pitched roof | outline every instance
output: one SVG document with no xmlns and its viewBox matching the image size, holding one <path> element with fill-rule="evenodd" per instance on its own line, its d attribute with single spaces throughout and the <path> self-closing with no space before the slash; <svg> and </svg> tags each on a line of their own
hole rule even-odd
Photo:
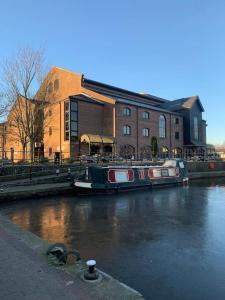
<svg viewBox="0 0 225 300">
<path fill-rule="evenodd" d="M 163 107 L 170 110 L 174 111 L 184 109 L 191 109 L 196 102 L 198 103 L 202 112 L 204 112 L 204 109 L 198 96 L 190 96 L 192 97 L 183 98 L 172 101 L 165 102 L 165 103 L 161 105 Z"/>
<path fill-rule="evenodd" d="M 163 103 L 168 100 L 155 96 L 148 94 L 134 92 L 130 91 L 117 87 L 113 86 L 103 83 L 88 79 L 84 78 L 83 76 L 82 86 L 86 88 L 94 91 L 107 96 L 121 97 L 125 97 L 128 99 L 134 99 L 135 101 L 139 101 L 148 104 L 157 105 L 161 105 L 159 104 Z"/>
</svg>

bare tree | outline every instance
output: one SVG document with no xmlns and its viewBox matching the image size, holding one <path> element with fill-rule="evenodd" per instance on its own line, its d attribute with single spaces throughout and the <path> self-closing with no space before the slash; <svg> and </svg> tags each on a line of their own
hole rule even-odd
<svg viewBox="0 0 225 300">
<path fill-rule="evenodd" d="M 41 142 L 43 138 L 43 130 L 45 107 L 47 103 L 46 97 L 47 95 L 48 83 L 46 79 L 44 80 L 46 74 L 45 69 L 45 62 L 43 49 L 38 49 L 36 50 L 28 47 L 19 50 L 13 59 L 6 59 L 1 65 L 2 81 L 4 101 L 10 109 L 8 117 L 8 122 L 12 122 L 10 128 L 14 128 L 10 137 L 20 141 L 23 151 L 23 159 L 27 148 L 29 146 L 31 160 L 33 161 L 34 155 L 34 148 L 35 142 Z M 41 85 L 42 87 L 41 92 L 39 92 L 37 97 L 37 91 Z"/>
</svg>

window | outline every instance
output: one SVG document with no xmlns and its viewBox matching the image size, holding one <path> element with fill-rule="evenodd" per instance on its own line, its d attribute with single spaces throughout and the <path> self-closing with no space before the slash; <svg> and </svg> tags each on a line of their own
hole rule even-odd
<svg viewBox="0 0 225 300">
<path fill-rule="evenodd" d="M 53 84 L 51 81 L 48 86 L 48 92 L 50 95 L 53 91 Z"/>
<path fill-rule="evenodd" d="M 71 111 L 77 111 L 77 102 L 71 101 Z"/>
<path fill-rule="evenodd" d="M 178 125 L 179 123 L 179 118 L 176 117 L 175 120 L 175 124 Z"/>
<path fill-rule="evenodd" d="M 76 101 L 75 100 L 72 100 L 64 102 L 64 129 L 65 127 L 64 136 L 64 140 L 67 141 L 71 140 L 71 142 L 76 142 L 78 139 L 78 106 Z"/>
<path fill-rule="evenodd" d="M 58 90 L 59 86 L 59 80 L 57 79 L 55 80 L 54 81 L 54 91 Z"/>
<path fill-rule="evenodd" d="M 65 102 L 65 111 L 69 111 L 69 102 L 67 102 L 69 101 Z"/>
<path fill-rule="evenodd" d="M 49 136 L 53 135 L 52 134 L 52 127 L 49 127 Z"/>
<path fill-rule="evenodd" d="M 179 140 L 179 132 L 175 132 L 175 139 L 178 140 Z"/>
<path fill-rule="evenodd" d="M 49 148 L 49 156 L 53 155 L 52 154 L 52 148 Z"/>
<path fill-rule="evenodd" d="M 143 119 L 149 119 L 149 112 L 145 111 L 143 113 Z"/>
<path fill-rule="evenodd" d="M 131 109 L 127 107 L 123 108 L 123 116 L 131 116 Z"/>
<path fill-rule="evenodd" d="M 64 102 L 64 140 L 67 141 L 70 139 L 70 114 L 69 110 L 70 106 L 69 105 L 69 101 L 65 101 L 67 102 Z"/>
<path fill-rule="evenodd" d="M 198 140 L 199 136 L 198 131 L 198 118 L 196 117 L 194 117 L 194 139 L 197 140 Z"/>
<path fill-rule="evenodd" d="M 52 115 L 52 111 L 50 109 L 48 112 L 49 117 L 53 116 Z"/>
<path fill-rule="evenodd" d="M 71 142 L 76 142 L 78 139 L 78 106 L 76 101 L 72 100 L 70 102 L 70 130 Z"/>
<path fill-rule="evenodd" d="M 77 131 L 77 122 L 71 122 L 71 130 L 73 131 Z"/>
<path fill-rule="evenodd" d="M 65 131 L 69 131 L 69 122 L 66 122 L 65 125 Z"/>
<path fill-rule="evenodd" d="M 144 137 L 148 137 L 149 135 L 149 128 L 143 128 L 143 135 Z"/>
<path fill-rule="evenodd" d="M 77 121 L 77 112 L 75 111 L 71 111 L 71 121 Z"/>
<path fill-rule="evenodd" d="M 123 128 L 123 134 L 126 135 L 131 135 L 131 126 L 127 125 L 126 124 Z"/>
<path fill-rule="evenodd" d="M 159 120 L 159 137 L 161 138 L 165 138 L 166 136 L 166 120 L 164 116 L 162 115 L 160 115 Z"/>
</svg>

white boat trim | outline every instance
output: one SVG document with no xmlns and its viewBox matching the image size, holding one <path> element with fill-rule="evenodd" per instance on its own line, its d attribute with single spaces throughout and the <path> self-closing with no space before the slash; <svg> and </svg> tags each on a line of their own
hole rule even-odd
<svg viewBox="0 0 225 300">
<path fill-rule="evenodd" d="M 74 185 L 78 187 L 88 188 L 92 188 L 92 183 L 86 182 L 75 182 Z"/>
</svg>

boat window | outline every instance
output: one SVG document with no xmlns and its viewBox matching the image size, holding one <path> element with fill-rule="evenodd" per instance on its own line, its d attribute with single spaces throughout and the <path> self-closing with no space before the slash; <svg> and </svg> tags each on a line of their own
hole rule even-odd
<svg viewBox="0 0 225 300">
<path fill-rule="evenodd" d="M 182 170 L 184 168 L 184 164 L 183 161 L 181 161 L 179 162 L 179 166 Z"/>
<path fill-rule="evenodd" d="M 162 176 L 167 177 L 169 176 L 168 171 L 168 169 L 162 169 Z"/>
<path fill-rule="evenodd" d="M 176 167 L 176 160 L 166 160 L 164 164 L 163 165 L 163 166 L 168 167 Z"/>
</svg>

